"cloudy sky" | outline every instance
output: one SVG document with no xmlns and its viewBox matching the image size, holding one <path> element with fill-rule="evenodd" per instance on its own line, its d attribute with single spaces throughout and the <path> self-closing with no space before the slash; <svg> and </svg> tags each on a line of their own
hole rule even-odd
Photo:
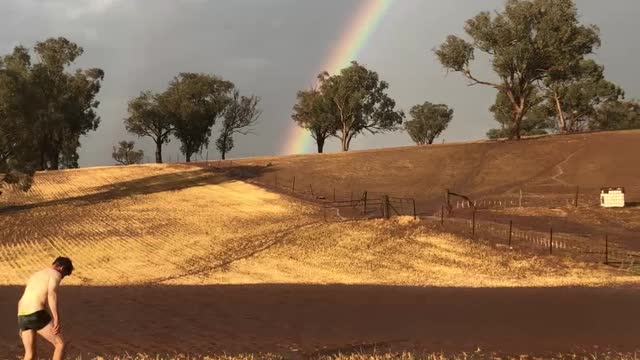
<svg viewBox="0 0 640 360">
<path fill-rule="evenodd" d="M 290 115 L 297 90 L 309 87 L 328 56 L 338 43 L 363 0 L 7 0 L 0 1 L 0 54 L 7 54 L 17 43 L 31 48 L 37 41 L 51 37 L 64 36 L 84 47 L 85 53 L 75 65 L 82 67 L 101 67 L 106 74 L 103 88 L 99 96 L 101 124 L 97 131 L 82 139 L 80 166 L 112 164 L 111 147 L 121 139 L 135 140 L 152 161 L 154 152 L 152 142 L 127 135 L 123 123 L 128 101 L 142 90 L 163 91 L 173 76 L 185 71 L 216 74 L 235 83 L 242 93 L 260 95 L 263 113 L 254 135 L 238 137 L 230 157 L 279 154 L 291 123 Z M 495 125 L 488 110 L 495 96 L 494 90 L 481 86 L 468 87 L 460 74 L 446 74 L 431 52 L 450 34 L 463 35 L 463 22 L 483 10 L 500 9 L 504 0 L 395 0 L 355 60 L 378 72 L 381 78 L 390 83 L 390 94 L 406 112 L 413 105 L 427 101 L 447 104 L 455 109 L 454 120 L 442 137 L 448 142 L 483 138 L 487 130 Z M 577 0 L 582 22 L 600 26 L 603 45 L 593 57 L 605 66 L 607 77 L 625 89 L 628 98 L 640 98 L 640 72 L 636 70 L 640 59 L 640 43 L 635 38 L 639 32 L 640 0 L 614 0 L 606 3 L 600 0 Z M 407 133 L 399 133 L 358 137 L 353 144 L 354 149 L 407 145 L 411 143 Z M 492 77 L 485 60 L 473 65 L 479 76 Z M 175 160 L 179 143 L 174 139 L 166 148 L 164 156 Z M 332 140 L 328 146 L 328 151 L 337 151 L 338 143 Z M 210 145 L 209 158 L 216 158 L 220 155 Z"/>
</svg>

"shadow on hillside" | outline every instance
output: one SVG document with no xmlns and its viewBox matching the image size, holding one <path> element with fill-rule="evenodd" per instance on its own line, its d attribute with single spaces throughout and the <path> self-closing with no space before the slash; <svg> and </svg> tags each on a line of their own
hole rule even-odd
<svg viewBox="0 0 640 360">
<path fill-rule="evenodd" d="M 434 351 L 474 351 L 478 346 L 484 351 L 501 351 L 515 354 L 570 351 L 581 345 L 591 350 L 596 346 L 624 351 L 635 350 L 640 329 L 633 321 L 615 321 L 615 319 L 640 319 L 640 291 L 632 289 L 586 288 L 445 288 L 400 286 L 263 284 L 253 285 L 85 287 L 63 285 L 61 303 L 64 334 L 72 341 L 71 353 L 121 354 L 130 353 L 187 353 L 191 354 L 271 352 L 301 358 L 371 350 L 386 351 L 425 350 Z M 12 319 L 15 315 L 15 302 L 23 288 L 14 286 L 0 287 L 0 318 L 7 320 L 0 328 L 0 352 L 18 355 L 19 345 Z"/>
<path fill-rule="evenodd" d="M 271 169 L 260 166 L 249 166 L 239 165 L 222 169 L 210 168 L 205 165 L 194 164 L 201 169 L 194 171 L 175 172 L 167 174 L 155 175 L 133 180 L 124 181 L 95 187 L 92 193 L 86 195 L 43 201 L 29 204 L 8 206 L 0 209 L 0 214 L 7 214 L 35 208 L 60 205 L 71 205 L 84 206 L 107 201 L 111 201 L 132 196 L 153 194 L 170 191 L 177 191 L 195 187 L 219 184 L 236 179 L 241 180 L 260 176 Z M 185 169 L 184 164 L 180 168 Z"/>
</svg>

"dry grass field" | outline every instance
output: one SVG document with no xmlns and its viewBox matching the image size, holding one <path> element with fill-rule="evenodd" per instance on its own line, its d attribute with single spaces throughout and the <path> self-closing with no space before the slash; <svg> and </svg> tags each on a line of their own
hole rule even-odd
<svg viewBox="0 0 640 360">
<path fill-rule="evenodd" d="M 22 204 L 25 208 L 3 212 L 0 222 L 0 254 L 3 260 L 0 266 L 0 284 L 20 284 L 31 271 L 47 264 L 55 254 L 71 254 L 78 270 L 68 282 L 74 284 L 128 285 L 132 284 L 157 283 L 202 271 L 230 260 L 234 256 L 243 256 L 275 243 L 291 229 L 309 225 L 308 210 L 298 205 L 281 200 L 279 196 L 240 182 L 228 181 L 221 176 L 196 169 L 171 166 L 141 166 L 137 167 L 70 171 L 46 174 L 38 177 L 32 193 L 27 194 Z M 14 194 L 13 201 L 21 194 Z"/>
<path fill-rule="evenodd" d="M 65 329 L 72 341 L 72 356 L 146 353 L 152 356 L 174 352 L 196 354 L 258 352 L 310 357 L 375 347 L 396 351 L 419 349 L 466 351 L 482 349 L 516 352 L 586 349 L 596 345 L 629 351 L 635 349 L 640 332 L 631 322 L 623 325 L 610 320 L 640 315 L 635 305 L 640 298 L 638 276 L 599 264 L 585 264 L 563 257 L 535 256 L 435 232 L 408 217 L 385 221 L 326 223 L 315 206 L 228 177 L 208 167 L 181 165 L 142 165 L 38 173 L 31 193 L 5 192 L 0 198 L 0 334 L 0 358 L 13 358 L 21 351 L 12 320 L 22 285 L 30 273 L 49 264 L 58 255 L 71 256 L 77 269 L 64 283 L 61 298 Z"/>
<path fill-rule="evenodd" d="M 5 209 L 0 219 L 0 285 L 21 285 L 30 273 L 43 266 L 58 254 L 71 254 L 78 270 L 66 283 L 73 285 L 218 284 L 270 283 L 351 284 L 383 284 L 460 287 L 593 285 L 634 283 L 637 279 L 632 275 L 558 258 L 534 257 L 461 240 L 455 236 L 431 232 L 410 218 L 397 218 L 390 222 L 383 221 L 324 223 L 314 208 L 246 183 L 226 179 L 222 174 L 196 167 L 168 165 L 148 165 L 144 166 L 73 170 L 38 175 L 32 193 L 11 195 L 14 207 Z"/>
</svg>

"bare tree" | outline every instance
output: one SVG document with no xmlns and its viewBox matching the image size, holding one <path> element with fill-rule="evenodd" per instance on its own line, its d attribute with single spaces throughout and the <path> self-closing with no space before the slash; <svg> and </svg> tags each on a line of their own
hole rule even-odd
<svg viewBox="0 0 640 360">
<path fill-rule="evenodd" d="M 216 142 L 216 146 L 221 153 L 222 159 L 225 159 L 227 153 L 234 147 L 233 134 L 240 134 L 244 135 L 252 133 L 251 127 L 257 122 L 261 114 L 261 110 L 257 107 L 261 98 L 252 95 L 251 97 L 240 96 L 238 90 L 234 91 L 232 100 L 224 111 L 222 127 L 220 131 L 220 135 Z"/>
</svg>

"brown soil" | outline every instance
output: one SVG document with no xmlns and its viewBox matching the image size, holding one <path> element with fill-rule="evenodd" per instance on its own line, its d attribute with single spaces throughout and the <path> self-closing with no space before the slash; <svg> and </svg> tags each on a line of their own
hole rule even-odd
<svg viewBox="0 0 640 360">
<path fill-rule="evenodd" d="M 428 145 L 321 154 L 235 159 L 225 163 L 264 165 L 271 163 L 270 170 L 259 175 L 266 183 L 274 183 L 276 173 L 281 186 L 291 185 L 292 177 L 296 177 L 297 188 L 306 189 L 311 183 L 316 192 L 330 195 L 334 186 L 342 197 L 351 190 L 365 190 L 375 193 L 387 193 L 399 196 L 409 196 L 425 201 L 441 201 L 445 189 L 476 196 L 515 193 L 521 188 L 527 194 L 574 194 L 575 186 L 579 184 L 582 194 L 589 195 L 597 202 L 600 188 L 607 186 L 625 186 L 629 192 L 628 201 L 640 201 L 640 168 L 634 166 L 640 149 L 640 130 L 541 137 L 516 141 L 481 141 L 465 143 Z"/>
<path fill-rule="evenodd" d="M 125 287 L 62 287 L 61 296 L 64 331 L 72 341 L 72 354 L 174 353 L 273 352 L 292 356 L 368 350 L 375 346 L 378 350 L 472 351 L 478 349 L 517 354 L 594 350 L 596 345 L 599 349 L 633 350 L 637 348 L 640 331 L 634 320 L 640 318 L 640 291 L 632 289 L 574 288 L 549 288 L 495 289 L 322 285 L 264 285 Z M 18 355 L 20 350 L 15 327 L 2 325 L 0 329 L 0 350 L 3 358 Z M 21 289 L 17 287 L 0 287 L 0 318 L 9 323 L 14 316 L 15 301 Z"/>
<path fill-rule="evenodd" d="M 549 224 L 560 224 L 569 232 L 600 237 L 609 232 L 613 241 L 624 243 L 635 248 L 639 246 L 640 216 L 640 167 L 636 165 L 640 151 L 640 130 L 539 137 L 517 141 L 488 141 L 381 149 L 314 155 L 256 158 L 227 161 L 226 166 L 250 165 L 259 166 L 271 165 L 259 174 L 251 174 L 252 180 L 272 188 L 277 182 L 279 190 L 290 192 L 295 176 L 295 188 L 299 192 L 313 193 L 326 199 L 333 199 L 334 188 L 338 200 L 348 200 L 354 193 L 356 198 L 366 190 L 372 199 L 384 195 L 415 198 L 418 213 L 429 215 L 439 212 L 446 189 L 469 196 L 472 200 L 495 199 L 516 202 L 522 190 L 525 207 L 565 208 L 566 215 L 539 213 L 501 215 L 494 213 L 493 217 L 504 223 L 514 219 L 520 227 L 548 232 Z M 600 188 L 610 186 L 624 186 L 629 207 L 623 210 L 599 208 Z M 576 187 L 579 188 L 579 209 L 574 209 L 570 206 L 575 200 Z"/>
</svg>

